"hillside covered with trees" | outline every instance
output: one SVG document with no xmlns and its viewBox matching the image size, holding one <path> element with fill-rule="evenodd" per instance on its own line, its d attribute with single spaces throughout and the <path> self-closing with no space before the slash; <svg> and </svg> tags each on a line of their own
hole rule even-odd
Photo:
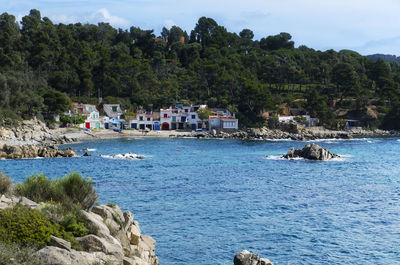
<svg viewBox="0 0 400 265">
<path fill-rule="evenodd" d="M 373 61 L 351 50 L 333 51 L 317 51 L 302 45 L 296 48 L 290 34 L 284 33 L 255 40 L 251 29 L 244 29 L 238 34 L 230 32 L 211 18 L 201 17 L 192 31 L 188 33 L 177 26 L 168 29 L 164 28 L 159 34 L 151 30 L 145 30 L 132 26 L 129 30 L 115 29 L 107 23 L 91 24 L 55 24 L 37 10 L 31 10 L 29 15 L 23 17 L 20 25 L 14 16 L 3 12 L 0 17 L 0 120 L 27 118 L 33 116 L 46 116 L 51 113 L 61 113 L 69 108 L 71 100 L 86 103 L 96 103 L 99 95 L 107 102 L 119 102 L 126 108 L 134 110 L 140 105 L 150 110 L 180 102 L 207 104 L 211 107 L 223 107 L 238 113 L 241 124 L 249 126 L 263 125 L 267 113 L 271 115 L 293 111 L 317 116 L 326 126 L 336 127 L 341 118 L 362 120 L 366 126 L 400 130 L 400 66 L 396 63 L 387 63 L 382 60 Z"/>
</svg>

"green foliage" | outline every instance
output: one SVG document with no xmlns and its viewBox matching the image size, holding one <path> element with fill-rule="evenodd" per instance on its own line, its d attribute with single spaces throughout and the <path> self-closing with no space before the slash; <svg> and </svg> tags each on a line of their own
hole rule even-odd
<svg viewBox="0 0 400 265">
<path fill-rule="evenodd" d="M 52 223 L 48 220 L 45 214 L 38 210 L 32 210 L 23 206 L 15 206 L 17 207 L 0 210 L 0 241 L 8 243 L 14 242 L 25 246 L 30 245 L 35 245 L 39 247 L 46 245 L 50 240 L 50 235 L 55 233 L 56 230 Z"/>
<path fill-rule="evenodd" d="M 85 223 L 81 222 L 77 222 L 77 218 L 75 215 L 71 214 L 68 214 L 64 216 L 62 222 L 61 220 L 61 225 L 64 227 L 65 231 L 70 232 L 75 236 L 77 237 L 81 237 L 86 235 L 90 232 L 89 231 L 85 226 Z"/>
<path fill-rule="evenodd" d="M 79 175 L 78 173 L 70 173 L 72 174 L 63 177 L 63 178 L 52 181 L 42 174 L 35 176 L 27 177 L 23 183 L 16 184 L 16 192 L 18 195 L 26 197 L 37 202 L 45 202 L 52 201 L 61 203 L 64 208 L 71 210 L 76 205 L 78 205 L 85 209 L 91 208 L 97 200 L 97 196 L 91 179 L 87 180 Z"/>
<path fill-rule="evenodd" d="M 35 254 L 37 250 L 33 247 L 29 246 L 22 246 L 18 244 L 14 243 L 10 243 L 6 244 L 7 243 L 0 242 L 0 265 L 40 265 L 44 264 L 37 258 Z"/>
<path fill-rule="evenodd" d="M 47 178 L 44 174 L 38 174 L 40 175 L 27 177 L 26 178 L 23 183 L 18 183 L 15 188 L 16 194 L 22 196 L 26 197 L 36 202 L 45 202 L 49 201 L 56 200 L 56 196 L 55 192 L 54 187 L 51 180 Z"/>
<path fill-rule="evenodd" d="M 197 110 L 198 115 L 199 119 L 203 120 L 203 121 L 208 119 L 208 118 L 211 114 L 211 110 L 210 110 L 207 108 L 201 108 Z"/>
<path fill-rule="evenodd" d="M 12 187 L 12 180 L 4 174 L 5 173 L 0 172 L 0 194 L 6 194 L 10 192 Z"/>
</svg>

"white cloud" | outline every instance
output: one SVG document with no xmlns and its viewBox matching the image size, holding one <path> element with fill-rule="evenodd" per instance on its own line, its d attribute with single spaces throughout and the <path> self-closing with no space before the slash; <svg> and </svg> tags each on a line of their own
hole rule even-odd
<svg viewBox="0 0 400 265">
<path fill-rule="evenodd" d="M 101 8 L 87 18 L 91 22 L 107 22 L 114 26 L 119 27 L 125 27 L 129 26 L 129 21 L 126 20 L 126 19 L 116 16 L 111 15 L 109 11 L 105 8 Z"/>
<path fill-rule="evenodd" d="M 166 21 L 165 19 L 164 24 L 167 29 L 170 29 L 171 27 L 176 25 L 176 24 L 173 20 L 169 19 L 167 20 Z"/>
<path fill-rule="evenodd" d="M 75 23 L 79 22 L 79 21 L 78 17 L 65 15 L 58 15 L 54 16 L 51 16 L 50 18 L 53 22 L 54 23 L 59 23 L 68 24 Z"/>
</svg>

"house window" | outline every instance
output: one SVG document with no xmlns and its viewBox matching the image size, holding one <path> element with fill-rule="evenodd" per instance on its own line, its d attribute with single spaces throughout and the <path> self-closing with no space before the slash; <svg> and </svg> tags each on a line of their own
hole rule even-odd
<svg viewBox="0 0 400 265">
<path fill-rule="evenodd" d="M 93 108 L 91 107 L 89 107 L 89 112 L 92 112 L 93 110 Z"/>
<path fill-rule="evenodd" d="M 186 114 L 188 111 L 188 109 L 185 109 Z"/>
<path fill-rule="evenodd" d="M 139 116 L 139 120 L 142 121 L 143 121 L 143 116 Z"/>
<path fill-rule="evenodd" d="M 165 113 L 164 116 L 164 118 L 167 118 L 168 116 L 169 115 Z"/>
<path fill-rule="evenodd" d="M 192 119 L 195 119 L 196 117 L 196 115 L 191 115 Z"/>
<path fill-rule="evenodd" d="M 117 106 L 112 106 L 112 110 L 113 112 L 117 112 Z"/>
<path fill-rule="evenodd" d="M 150 121 L 151 119 L 152 118 L 147 118 L 147 121 Z"/>
</svg>

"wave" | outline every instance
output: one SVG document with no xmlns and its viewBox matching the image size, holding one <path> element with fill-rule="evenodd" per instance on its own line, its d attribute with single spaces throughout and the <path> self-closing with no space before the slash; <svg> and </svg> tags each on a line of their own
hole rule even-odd
<svg viewBox="0 0 400 265">
<path fill-rule="evenodd" d="M 293 158 L 287 159 L 282 157 L 282 155 L 267 155 L 266 154 L 265 159 L 270 160 L 286 160 L 284 161 L 293 160 L 300 160 L 322 162 L 343 162 L 349 160 L 349 158 L 354 157 L 351 155 L 342 155 L 338 154 L 339 156 L 340 157 L 329 159 L 331 160 L 323 160 L 325 161 L 319 160 L 308 160 L 304 158 L 300 157 Z"/>
<path fill-rule="evenodd" d="M 144 159 L 144 156 L 142 155 L 131 153 L 126 153 L 124 154 L 106 155 L 101 155 L 101 157 L 109 159 L 129 160 L 140 160 Z"/>
<path fill-rule="evenodd" d="M 98 150 L 94 148 L 90 148 L 88 149 L 87 150 L 87 151 L 92 152 L 93 152 Z"/>
</svg>

